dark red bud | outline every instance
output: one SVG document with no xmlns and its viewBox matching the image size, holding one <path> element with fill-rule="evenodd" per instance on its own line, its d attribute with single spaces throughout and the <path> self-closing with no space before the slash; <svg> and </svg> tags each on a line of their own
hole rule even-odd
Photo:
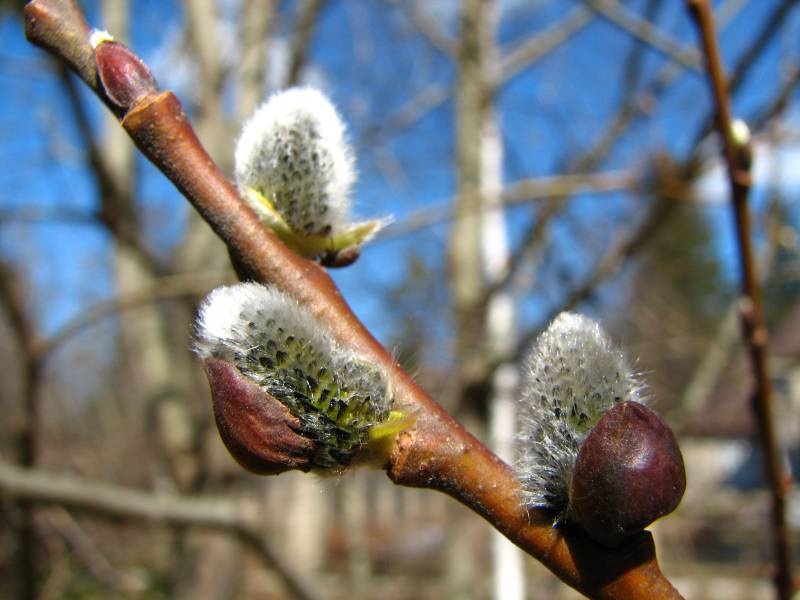
<svg viewBox="0 0 800 600">
<path fill-rule="evenodd" d="M 354 263 L 360 257 L 360 247 L 355 245 L 353 246 L 349 246 L 338 251 L 329 252 L 320 257 L 320 264 L 329 268 L 340 268 L 348 266 Z"/>
<path fill-rule="evenodd" d="M 157 93 L 157 85 L 155 79 L 146 64 L 124 45 L 113 41 L 104 41 L 95 48 L 95 58 L 99 76 L 108 97 L 114 104 L 126 112 L 145 96 Z"/>
<path fill-rule="evenodd" d="M 590 432 L 581 447 L 576 461 L 571 484 L 570 501 L 579 522 L 591 537 L 604 545 L 613 547 L 629 536 L 639 532 L 656 519 L 673 511 L 678 505 L 684 493 L 686 481 L 682 456 L 673 432 L 665 422 L 650 409 L 637 402 L 622 402 L 606 412 Z"/>
<path fill-rule="evenodd" d="M 221 437 L 230 453 L 244 468 L 259 474 L 275 474 L 293 469 L 307 472 L 310 468 L 309 459 L 315 445 L 311 440 L 298 434 L 300 422 L 282 403 L 270 395 L 240 372 L 236 366 L 220 359 L 208 358 L 203 362 L 211 388 L 215 420 Z"/>
</svg>

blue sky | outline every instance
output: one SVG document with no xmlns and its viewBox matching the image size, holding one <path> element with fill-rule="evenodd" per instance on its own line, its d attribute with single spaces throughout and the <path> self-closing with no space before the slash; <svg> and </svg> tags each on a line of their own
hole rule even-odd
<svg viewBox="0 0 800 600">
<path fill-rule="evenodd" d="M 326 8 L 314 42 L 306 79 L 324 88 L 344 113 L 357 148 L 360 177 L 355 205 L 364 216 L 392 214 L 398 222 L 422 207 L 449 201 L 454 192 L 454 106 L 452 96 L 395 136 L 360 146 L 369 127 L 384 122 L 426 86 L 452 86 L 456 74 L 451 61 L 417 35 L 401 10 L 389 11 L 384 3 L 337 1 Z M 557 174 L 575 151 L 588 147 L 603 130 L 626 90 L 622 84 L 624 60 L 633 41 L 608 22 L 599 19 L 540 63 L 514 77 L 496 96 L 505 147 L 505 181 Z M 0 78 L 5 92 L 0 98 L 0 162 L 0 212 L 39 210 L 88 214 L 97 207 L 97 193 L 84 165 L 85 154 L 62 94 L 42 53 L 26 44 L 18 18 L 6 17 L 0 21 Z M 24 270 L 34 290 L 34 306 L 45 332 L 53 332 L 90 303 L 112 295 L 109 236 L 92 223 L 71 222 L 0 223 L 0 250 Z M 676 160 L 685 157 L 710 107 L 706 83 L 696 74 L 683 74 L 652 108 L 651 116 L 631 127 L 601 169 L 642 168 L 652 150 L 668 151 Z M 411 251 L 432 264 L 441 262 L 447 241 L 447 222 L 406 237 L 375 242 L 354 267 L 334 274 L 345 295 L 370 327 L 386 338 L 392 329 L 381 289 L 394 285 L 405 275 L 405 258 Z M 178 2 L 133 1 L 136 16 L 130 45 L 151 63 L 161 86 L 190 94 L 192 71 L 186 63 L 175 63 L 182 18 Z M 553 230 L 554 256 L 575 280 L 592 267 L 591 258 L 576 245 L 574 229 L 589 231 L 595 223 L 610 224 L 629 221 L 641 207 L 641 201 L 623 193 L 578 199 Z M 152 246 L 166 256 L 181 238 L 188 206 L 158 172 L 140 159 L 141 208 Z M 800 18 L 794 13 L 756 66 L 734 105 L 737 113 L 747 115 L 774 92 L 783 67 L 798 63 Z M 570 12 L 578 3 L 566 0 L 559 2 L 506 2 L 499 32 L 500 44 L 505 50 Z M 750 0 L 722 35 L 723 52 L 729 65 L 741 52 L 775 2 Z M 704 179 L 701 188 L 711 200 L 706 212 L 718 236 L 719 258 L 733 276 L 735 269 L 729 212 L 720 202 L 722 188 L 712 177 Z M 776 162 L 785 164 L 782 186 L 790 198 L 797 195 L 798 149 L 792 140 L 781 149 L 762 148 L 767 161 L 756 161 L 756 173 L 766 175 Z M 666 2 L 659 23 L 666 32 L 689 48 L 697 36 L 679 3 Z M 548 294 L 534 292 L 524 304 L 523 319 L 534 320 L 548 309 Z M 649 80 L 667 63 L 663 54 L 643 48 L 643 80 Z M 454 2 L 431 3 L 444 30 L 454 31 Z M 518 238 L 531 209 L 510 210 L 508 221 L 512 239 Z M 97 127 L 102 107 L 85 92 L 83 97 Z M 235 60 L 235 42 L 225 42 L 219 51 Z M 274 70 L 280 70 L 281 45 L 275 47 Z M 786 123 L 797 124 L 796 107 L 787 112 Z M 644 1 L 624 3 L 641 14 Z M 92 22 L 96 25 L 94 3 L 86 3 Z M 760 181 L 756 202 L 765 196 Z"/>
</svg>

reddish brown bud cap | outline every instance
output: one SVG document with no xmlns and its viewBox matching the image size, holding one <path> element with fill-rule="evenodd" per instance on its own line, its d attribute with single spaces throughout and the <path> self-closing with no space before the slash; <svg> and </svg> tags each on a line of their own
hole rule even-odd
<svg viewBox="0 0 800 600">
<path fill-rule="evenodd" d="M 616 546 L 625 538 L 642 530 L 656 519 L 674 510 L 682 498 L 686 484 L 683 460 L 673 432 L 663 420 L 651 410 L 638 402 L 623 402 L 608 410 L 590 432 L 580 449 L 572 476 L 570 502 L 579 522 L 593 539 L 607 546 Z"/>
<path fill-rule="evenodd" d="M 95 58 L 99 77 L 109 99 L 117 106 L 127 112 L 139 101 L 144 97 L 157 92 L 157 85 L 155 79 L 146 64 L 124 45 L 113 41 L 104 41 L 95 48 Z"/>
<path fill-rule="evenodd" d="M 230 453 L 244 468 L 259 474 L 274 474 L 293 469 L 307 472 L 310 468 L 309 459 L 314 447 L 313 442 L 297 433 L 301 423 L 284 405 L 245 376 L 231 363 L 215 358 L 204 359 L 205 369 L 211 388 L 215 420 L 221 437 Z"/>
<path fill-rule="evenodd" d="M 340 268 L 348 266 L 354 263 L 360 257 L 360 250 L 359 246 L 350 246 L 338 251 L 332 251 L 323 255 L 319 260 L 321 265 L 331 268 Z"/>
</svg>

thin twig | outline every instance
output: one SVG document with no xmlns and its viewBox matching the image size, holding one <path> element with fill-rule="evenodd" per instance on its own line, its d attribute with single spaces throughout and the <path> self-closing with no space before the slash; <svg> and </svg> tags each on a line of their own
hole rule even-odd
<svg viewBox="0 0 800 600">
<path fill-rule="evenodd" d="M 590 169 L 598 165 L 611 150 L 626 128 L 643 112 L 643 108 L 672 84 L 685 69 L 684 64 L 675 62 L 663 67 L 652 83 L 639 93 L 627 95 L 602 136 L 575 161 L 573 168 L 580 170 Z M 554 199 L 555 204 L 543 213 L 523 235 L 520 249 L 514 253 L 515 261 L 521 264 L 523 259 L 530 260 L 532 252 L 539 244 L 550 220 L 558 214 L 559 205 L 564 203 L 563 197 Z M 734 17 L 743 4 L 742 0 L 729 0 L 718 8 L 722 16 L 720 20 L 726 23 Z M 577 294 L 583 294 L 576 289 L 561 305 L 571 306 Z M 535 328 L 524 338 L 530 341 L 539 328 Z M 517 356 L 524 352 L 524 348 L 518 345 Z M 520 264 L 511 266 L 513 271 L 520 268 Z M 667 190 L 662 190 L 664 196 L 670 196 Z M 642 43 L 647 43 L 641 37 L 637 36 Z M 659 226 L 656 222 L 651 233 Z M 693 162 L 691 158 L 685 168 Z"/>
<path fill-rule="evenodd" d="M 34 344 L 32 348 L 32 354 L 37 361 L 44 361 L 67 341 L 104 318 L 157 301 L 201 295 L 224 281 L 224 275 L 216 273 L 194 273 L 159 277 L 152 284 L 131 292 L 124 293 L 81 310 L 80 314 L 70 321 L 49 337 Z"/>
<path fill-rule="evenodd" d="M 774 40 L 778 31 L 786 20 L 792 8 L 800 6 L 796 0 L 783 0 L 783 2 L 774 8 L 772 12 L 766 19 L 764 24 L 757 34 L 749 47 L 744 51 L 731 68 L 731 75 L 728 81 L 728 94 L 732 97 L 740 88 L 749 73 L 751 68 L 761 55 L 767 45 Z M 695 139 L 695 145 L 715 128 L 715 118 L 712 114 Z M 715 17 L 715 22 L 720 24 L 720 19 Z"/>
<path fill-rule="evenodd" d="M 555 309 L 551 310 L 545 318 L 540 320 L 540 324 L 521 336 L 513 356 L 513 360 L 520 360 L 530 348 L 534 340 L 546 324 L 551 322 L 561 312 L 571 310 L 585 299 L 605 281 L 613 276 L 631 256 L 635 255 L 639 250 L 653 235 L 676 205 L 674 200 L 667 198 L 659 198 L 654 203 L 644 218 L 628 233 L 614 236 L 615 241 L 598 260 L 594 268 L 564 299 Z"/>
<path fill-rule="evenodd" d="M 513 471 L 457 423 L 410 378 L 353 314 L 329 276 L 319 265 L 301 258 L 279 241 L 240 199 L 236 189 L 209 157 L 192 129 L 177 98 L 173 94 L 148 92 L 138 97 L 132 105 L 121 111 L 122 125 L 142 152 L 174 183 L 227 245 L 236 260 L 254 279 L 270 283 L 307 307 L 341 343 L 353 348 L 384 371 L 395 394 L 397 408 L 417 415 L 414 425 L 398 434 L 387 465 L 388 476 L 398 484 L 440 490 L 465 504 L 573 587 L 592 597 L 613 599 L 632 598 L 681 598 L 658 567 L 651 534 L 643 531 L 616 549 L 601 548 L 576 527 L 552 528 L 552 516 L 544 511 L 526 509 L 520 499 L 520 484 Z M 29 39 L 67 61 L 97 95 L 106 98 L 94 72 L 92 48 L 88 45 L 88 27 L 74 3 L 67 0 L 34 0 L 26 8 L 26 32 Z"/>
<path fill-rule="evenodd" d="M 647 20 L 639 18 L 636 14 L 616 0 L 584 0 L 585 4 L 614 24 L 663 54 L 675 62 L 688 69 L 699 72 L 701 68 L 700 57 L 694 49 L 685 49 L 679 43 L 657 28 Z"/>
<path fill-rule="evenodd" d="M 514 47 L 502 57 L 497 79 L 494 83 L 495 88 L 507 82 L 521 71 L 545 56 L 549 55 L 554 49 L 560 46 L 593 20 L 593 12 L 583 7 L 579 6 L 570 11 L 563 19 L 547 27 L 540 34 L 528 38 Z"/>
<path fill-rule="evenodd" d="M 767 336 L 760 288 L 754 257 L 748 197 L 751 184 L 750 163 L 751 144 L 749 139 L 743 140 L 734 136 L 731 108 L 710 6 L 708 0 L 687 0 L 690 12 L 699 30 L 717 113 L 717 124 L 731 188 L 731 200 L 736 222 L 736 235 L 741 266 L 741 278 L 743 299 L 742 322 L 745 342 L 748 347 L 756 383 L 754 401 L 761 443 L 764 451 L 772 498 L 772 532 L 776 565 L 774 580 L 778 599 L 787 600 L 792 597 L 793 583 L 791 571 L 791 542 L 786 516 L 786 498 L 790 481 L 785 472 L 773 422 L 772 388 L 767 366 Z"/>
<path fill-rule="evenodd" d="M 490 86 L 497 90 L 522 70 L 530 67 L 539 60 L 550 55 L 552 51 L 567 41 L 576 33 L 593 20 L 593 12 L 583 7 L 577 7 L 560 21 L 548 27 L 538 35 L 532 36 L 510 49 L 506 55 L 500 59 L 501 64 L 496 78 Z M 361 133 L 359 143 L 366 146 L 373 140 L 386 135 L 394 131 L 408 127 L 434 109 L 442 105 L 450 98 L 452 90 L 437 84 L 431 84 L 416 94 L 395 113 Z"/>
<path fill-rule="evenodd" d="M 147 580 L 141 574 L 119 570 L 113 566 L 102 550 L 98 548 L 91 537 L 63 506 L 54 506 L 38 515 L 40 527 L 51 530 L 63 539 L 70 552 L 95 579 L 116 592 L 126 594 L 141 594 L 147 590 Z"/>
<path fill-rule="evenodd" d="M 414 25 L 426 38 L 430 44 L 437 48 L 446 55 L 452 58 L 456 56 L 458 47 L 457 42 L 446 30 L 444 30 L 435 17 L 422 7 L 419 0 L 411 0 L 410 2 L 390 0 L 391 5 L 397 3 L 403 8 L 408 18 Z"/>
<path fill-rule="evenodd" d="M 599 194 L 629 191 L 637 186 L 639 177 L 631 170 L 617 170 L 592 173 L 581 173 L 524 179 L 508 184 L 501 194 L 502 205 L 508 206 L 533 202 L 551 202 L 579 194 Z M 452 217 L 454 198 L 419 210 L 390 226 L 378 236 L 379 240 L 395 238 L 411 234 L 417 231 L 446 221 Z"/>
</svg>

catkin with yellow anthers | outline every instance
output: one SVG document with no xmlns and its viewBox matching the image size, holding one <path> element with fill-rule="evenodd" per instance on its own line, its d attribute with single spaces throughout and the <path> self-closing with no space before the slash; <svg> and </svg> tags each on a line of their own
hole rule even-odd
<svg viewBox="0 0 800 600">
<path fill-rule="evenodd" d="M 391 391 L 380 368 L 334 340 L 316 318 L 292 299 L 273 288 L 253 282 L 215 289 L 202 304 L 197 321 L 195 350 L 203 358 L 218 358 L 232 363 L 248 378 L 287 407 L 300 422 L 300 434 L 314 442 L 309 466 L 319 470 L 334 469 L 349 465 L 369 443 L 371 429 L 387 420 L 391 407 Z"/>
</svg>

